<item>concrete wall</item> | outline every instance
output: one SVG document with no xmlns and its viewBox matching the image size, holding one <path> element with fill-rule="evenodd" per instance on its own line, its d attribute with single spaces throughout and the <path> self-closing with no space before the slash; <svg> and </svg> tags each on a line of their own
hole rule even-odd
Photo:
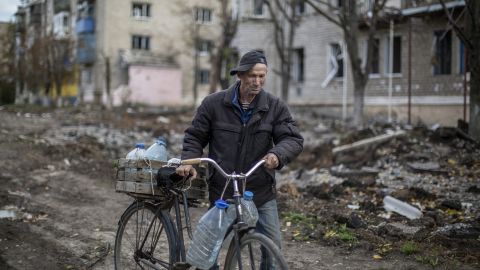
<svg viewBox="0 0 480 270">
<path fill-rule="evenodd" d="M 455 124 L 458 118 L 463 118 L 463 94 L 464 88 L 463 75 L 459 73 L 459 42 L 457 37 L 452 33 L 452 58 L 451 75 L 433 75 L 432 58 L 434 54 L 434 31 L 444 30 L 447 25 L 443 13 L 429 15 L 418 19 L 413 19 L 412 34 L 412 113 L 417 115 L 429 123 L 436 123 Z M 343 35 L 341 29 L 329 22 L 321 16 L 315 14 L 308 5 L 296 31 L 294 48 L 304 48 L 304 82 L 292 82 L 290 86 L 289 103 L 293 105 L 306 105 L 334 107 L 342 106 L 343 86 L 344 78 L 334 78 L 324 89 L 321 85 L 325 79 L 329 70 L 328 65 L 329 49 L 330 43 L 342 43 Z M 387 112 L 389 102 L 393 113 L 399 120 L 406 119 L 406 115 L 408 80 L 407 74 L 408 38 L 408 26 L 405 21 L 396 25 L 394 29 L 395 36 L 401 36 L 401 59 L 402 73 L 393 75 L 392 88 L 392 99 L 388 97 L 388 74 L 386 64 L 389 29 L 381 29 L 377 31 L 376 37 L 380 39 L 380 70 L 379 74 L 371 75 L 366 88 L 365 105 L 365 113 Z M 240 11 L 244 11 L 237 35 L 233 43 L 242 53 L 249 49 L 261 48 L 266 51 L 269 63 L 269 76 L 265 89 L 279 95 L 280 77 L 271 71 L 278 69 L 279 61 L 274 47 L 272 26 L 269 20 L 248 17 L 248 6 L 240 7 Z M 347 70 L 347 102 L 350 116 L 353 100 L 353 83 L 351 70 Z M 366 33 L 359 32 L 359 49 L 363 51 L 366 38 Z M 249 5 L 249 1 L 244 1 L 243 5 Z"/>
<path fill-rule="evenodd" d="M 182 103 L 181 86 L 182 77 L 181 70 L 177 69 L 162 68 L 158 67 L 136 66 L 130 66 L 129 71 L 129 75 L 130 79 L 129 83 L 129 87 L 131 91 L 130 101 L 136 103 L 151 105 L 155 106 L 162 105 L 178 105 Z"/>
</svg>

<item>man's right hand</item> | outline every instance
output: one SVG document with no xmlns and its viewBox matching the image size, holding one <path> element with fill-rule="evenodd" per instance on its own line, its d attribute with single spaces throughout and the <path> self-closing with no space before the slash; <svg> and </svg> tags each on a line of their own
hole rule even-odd
<svg viewBox="0 0 480 270">
<path fill-rule="evenodd" d="M 197 174 L 197 172 L 195 168 L 191 165 L 181 165 L 176 169 L 176 173 L 181 176 L 186 177 L 191 176 L 192 178 L 196 178 Z"/>
</svg>

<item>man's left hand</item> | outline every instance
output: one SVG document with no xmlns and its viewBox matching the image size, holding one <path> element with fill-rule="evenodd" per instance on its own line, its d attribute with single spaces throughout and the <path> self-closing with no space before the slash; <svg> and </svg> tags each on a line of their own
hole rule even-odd
<svg viewBox="0 0 480 270">
<path fill-rule="evenodd" d="M 266 167 L 269 169 L 276 169 L 279 165 L 279 161 L 278 157 L 274 154 L 272 153 L 268 153 L 263 159 L 266 161 L 264 165 Z"/>
</svg>

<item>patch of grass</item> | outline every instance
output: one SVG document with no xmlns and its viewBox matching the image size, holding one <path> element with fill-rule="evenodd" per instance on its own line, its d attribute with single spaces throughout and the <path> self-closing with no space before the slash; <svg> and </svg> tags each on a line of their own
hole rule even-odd
<svg viewBox="0 0 480 270">
<path fill-rule="evenodd" d="M 422 255 L 424 256 L 417 256 L 415 257 L 417 261 L 421 262 L 421 263 L 429 265 L 433 267 L 437 266 L 439 264 L 439 260 L 438 256 L 426 255 Z"/>
<path fill-rule="evenodd" d="M 302 213 L 290 212 L 286 212 L 284 213 L 283 214 L 283 220 L 287 222 L 291 222 L 295 224 L 304 223 L 310 224 L 314 223 L 315 219 L 313 217 L 309 216 L 306 215 Z"/>
<path fill-rule="evenodd" d="M 419 247 L 418 243 L 417 243 L 413 241 L 407 241 L 405 242 L 404 242 L 400 249 L 401 252 L 406 255 L 409 255 L 417 253 L 420 251 L 420 247 Z"/>
<path fill-rule="evenodd" d="M 356 242 L 357 240 L 356 236 L 346 228 L 346 224 L 342 224 L 337 228 L 331 229 L 326 231 L 324 237 L 327 238 L 336 238 L 341 240 L 345 242 Z"/>
</svg>

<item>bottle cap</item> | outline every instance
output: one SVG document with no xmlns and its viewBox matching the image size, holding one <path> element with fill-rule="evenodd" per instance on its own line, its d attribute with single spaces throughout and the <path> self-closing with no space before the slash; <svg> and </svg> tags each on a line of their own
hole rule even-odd
<svg viewBox="0 0 480 270">
<path fill-rule="evenodd" d="M 136 143 L 136 147 L 135 145 L 136 148 L 144 149 L 145 147 L 144 143 Z"/>
<path fill-rule="evenodd" d="M 220 199 L 216 201 L 215 202 L 215 206 L 220 209 L 224 209 L 228 208 L 229 205 L 228 204 L 226 201 Z"/>
<path fill-rule="evenodd" d="M 243 195 L 243 198 L 246 200 L 252 200 L 254 195 L 253 192 L 249 191 L 245 191 Z"/>
<path fill-rule="evenodd" d="M 162 137 L 158 137 L 156 141 L 157 144 L 166 146 L 166 141 L 165 137 L 161 136 Z"/>
</svg>

